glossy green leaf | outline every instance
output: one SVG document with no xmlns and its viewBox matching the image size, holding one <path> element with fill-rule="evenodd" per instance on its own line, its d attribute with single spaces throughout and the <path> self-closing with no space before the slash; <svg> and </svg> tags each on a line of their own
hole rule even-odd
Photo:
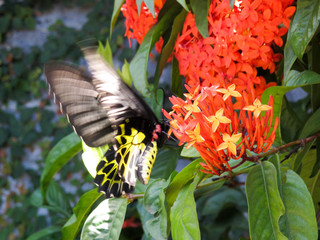
<svg viewBox="0 0 320 240">
<path fill-rule="evenodd" d="M 178 35 L 182 29 L 185 18 L 187 14 L 186 10 L 182 10 L 176 17 L 173 22 L 173 24 L 171 32 L 169 39 L 165 45 L 163 47 L 161 52 L 160 59 L 158 62 L 156 71 L 154 79 L 154 83 L 155 89 L 157 88 L 160 77 L 162 72 L 168 61 L 169 57 L 173 55 L 173 51 L 176 41 Z M 180 86 L 181 90 L 182 92 L 182 88 Z"/>
<path fill-rule="evenodd" d="M 301 178 L 292 170 L 288 170 L 285 174 L 285 182 L 282 187 L 283 192 L 282 197 L 283 202 L 286 210 L 285 214 L 281 218 L 280 223 L 282 232 L 290 239 L 317 239 L 318 237 L 317 221 L 316 220 L 315 211 L 311 197 L 307 187 Z"/>
<path fill-rule="evenodd" d="M 281 118 L 280 117 L 282 106 L 282 102 L 284 94 L 289 91 L 297 87 L 289 87 L 277 86 L 273 86 L 275 87 L 270 87 L 266 89 L 263 93 L 261 97 L 261 102 L 265 104 L 267 104 L 269 99 L 269 96 L 272 95 L 274 100 L 273 111 L 273 116 L 272 127 L 270 128 L 273 128 L 275 119 L 277 117 Z M 276 131 L 276 138 L 274 144 L 277 145 L 281 145 L 282 142 L 280 128 L 280 122 L 278 128 Z"/>
<path fill-rule="evenodd" d="M 142 226 L 144 233 L 144 238 L 142 239 L 147 239 L 149 240 L 154 239 L 151 235 L 151 234 L 148 227 L 147 229 L 147 222 L 149 222 L 154 221 L 155 217 L 146 210 L 143 204 L 143 200 L 139 198 L 137 206 L 137 210 L 139 214 L 142 225 Z M 151 228 L 152 230 L 152 225 Z"/>
<path fill-rule="evenodd" d="M 182 98 L 183 96 L 183 82 L 182 77 L 180 74 L 179 67 L 179 63 L 175 57 L 173 56 L 171 68 L 171 89 L 172 93 L 176 95 L 178 97 Z"/>
<path fill-rule="evenodd" d="M 185 0 L 177 0 L 177 1 L 188 13 L 190 11 L 187 5 Z"/>
<path fill-rule="evenodd" d="M 159 195 L 161 191 L 161 189 L 165 188 L 167 184 L 165 180 L 161 179 L 158 179 L 154 181 L 149 185 L 148 186 L 145 192 L 145 196 L 143 200 L 144 204 L 145 207 L 148 212 L 152 214 L 157 213 L 155 212 L 159 210 Z"/>
<path fill-rule="evenodd" d="M 183 186 L 183 187 L 179 192 L 175 202 L 171 209 L 170 216 L 171 226 L 172 240 L 180 239 L 189 240 L 187 239 L 193 240 L 200 239 L 200 232 L 197 214 L 195 201 L 194 196 L 194 191 L 196 187 L 200 180 L 200 178 L 197 174 L 194 179 L 187 184 Z"/>
<path fill-rule="evenodd" d="M 287 77 L 284 81 L 284 85 L 287 86 L 305 86 L 309 84 L 316 84 L 320 83 L 320 74 L 317 73 L 312 71 L 306 70 L 308 71 L 299 72 L 294 70 L 290 70 Z"/>
<path fill-rule="evenodd" d="M 261 165 L 255 166 L 249 171 L 246 182 L 246 192 L 248 205 L 249 230 L 251 239 L 287 239 L 280 231 L 279 222 L 280 216 L 286 212 L 278 190 L 276 169 L 271 162 L 262 162 Z"/>
<path fill-rule="evenodd" d="M 195 158 L 199 158 L 200 157 L 200 153 L 193 147 L 188 148 L 188 149 L 184 146 L 182 150 L 181 155 L 183 157 Z"/>
<path fill-rule="evenodd" d="M 83 142 L 82 146 L 83 146 L 82 160 L 83 160 L 85 166 L 92 177 L 95 178 L 96 174 L 96 170 L 97 166 L 109 148 L 109 146 L 107 145 L 95 148 L 90 147 L 88 146 Z"/>
<path fill-rule="evenodd" d="M 313 205 L 315 209 L 316 212 L 318 212 L 320 207 L 318 203 L 320 202 L 320 171 L 318 171 L 315 175 L 311 177 L 311 175 L 312 169 L 317 160 L 317 154 L 315 149 L 311 149 L 305 156 L 303 159 L 302 164 L 300 175 L 306 184 L 309 191 L 312 197 L 313 201 Z"/>
<path fill-rule="evenodd" d="M 179 155 L 179 149 L 173 149 L 164 147 L 160 149 L 157 155 L 151 174 L 151 178 L 155 178 L 153 179 L 160 178 L 167 179 L 174 170 L 175 170 L 177 163 Z"/>
<path fill-rule="evenodd" d="M 49 238 L 49 236 L 55 233 L 57 233 L 61 231 L 61 228 L 57 226 L 52 226 L 45 228 L 31 235 L 26 239 L 29 240 L 41 240 L 47 238 Z"/>
<path fill-rule="evenodd" d="M 143 198 L 145 208 L 149 213 L 153 215 L 153 217 L 147 220 L 145 224 L 148 231 L 153 238 L 158 240 L 162 240 L 167 239 L 167 212 L 165 206 L 165 198 L 164 189 L 168 183 L 162 179 L 157 179 L 148 186 L 145 192 L 144 199 Z"/>
<path fill-rule="evenodd" d="M 79 137 L 75 133 L 71 133 L 58 142 L 49 153 L 46 159 L 46 163 L 44 169 L 42 173 L 40 182 L 41 186 L 42 195 L 44 196 L 50 182 L 55 174 L 73 157 L 79 152 L 81 151 L 81 142 Z"/>
<path fill-rule="evenodd" d="M 209 36 L 208 29 L 208 18 L 207 20 L 209 7 L 210 3 L 210 0 L 200 0 L 202 1 L 194 0 L 190 0 L 191 7 L 193 12 L 195 16 L 195 21 L 197 28 L 202 36 L 205 38 Z"/>
<path fill-rule="evenodd" d="M 138 14 L 140 17 L 141 9 L 141 5 L 143 1 L 144 0 L 136 0 L 137 10 L 138 10 Z"/>
<path fill-rule="evenodd" d="M 176 175 L 172 181 L 168 186 L 166 192 L 166 200 L 168 204 L 168 208 L 170 209 L 176 199 L 179 192 L 188 182 L 194 178 L 200 166 L 199 162 L 200 162 L 204 161 L 200 158 L 198 159 L 193 161 L 183 169 Z"/>
<path fill-rule="evenodd" d="M 75 206 L 73 210 L 73 214 L 65 224 L 62 229 L 62 239 L 64 240 L 75 239 L 90 211 L 93 204 L 103 195 L 102 193 L 98 193 L 97 189 L 93 189 L 88 192 L 82 195 L 76 206 Z"/>
<path fill-rule="evenodd" d="M 120 12 L 121 6 L 123 5 L 124 1 L 125 0 L 114 0 L 114 3 L 112 15 L 110 25 L 110 40 L 112 35 L 113 29 L 117 20 L 118 16 Z"/>
<path fill-rule="evenodd" d="M 126 211 L 127 203 L 127 199 L 121 198 L 109 198 L 111 199 L 106 199 L 99 204 L 91 213 L 85 221 L 81 235 L 81 240 L 92 239 L 109 239 L 111 240 L 119 238 L 123 223 Z"/>
<path fill-rule="evenodd" d="M 132 60 L 129 67 L 131 75 L 134 85 L 141 94 L 145 96 L 147 95 L 149 86 L 147 79 L 147 64 L 150 52 L 152 48 L 156 42 L 165 31 L 171 26 L 174 19 L 177 14 L 181 9 L 173 7 L 168 10 L 165 15 L 161 18 L 159 22 L 151 28 L 145 36 L 143 41 L 140 46 L 135 56 Z"/>
<path fill-rule="evenodd" d="M 291 45 L 290 41 L 287 41 L 284 48 L 284 63 L 283 78 L 283 82 L 285 86 L 288 78 L 288 76 L 290 71 L 293 65 L 297 58 L 297 57 Z M 290 33 L 289 33 L 287 38 L 291 37 L 290 36 Z"/>
<path fill-rule="evenodd" d="M 151 13 L 154 19 L 156 17 L 155 14 L 155 7 L 154 7 L 155 5 L 154 0 L 143 0 L 143 1 L 148 9 Z"/>
<path fill-rule="evenodd" d="M 290 42 L 295 53 L 301 61 L 304 53 L 308 44 L 312 38 L 317 29 L 319 25 L 320 17 L 320 2 L 312 0 L 298 0 L 297 3 L 297 7 L 296 12 L 290 26 L 289 31 L 289 36 L 287 41 Z"/>
</svg>

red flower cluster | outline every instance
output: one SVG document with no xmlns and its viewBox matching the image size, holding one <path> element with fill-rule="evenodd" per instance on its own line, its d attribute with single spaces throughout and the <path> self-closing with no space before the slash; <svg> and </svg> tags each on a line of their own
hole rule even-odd
<svg viewBox="0 0 320 240">
<path fill-rule="evenodd" d="M 275 85 L 275 83 L 267 84 L 263 77 L 257 75 L 257 68 L 269 69 L 272 74 L 275 70 L 275 63 L 282 59 L 282 55 L 273 52 L 272 46 L 282 46 L 283 42 L 281 38 L 287 32 L 290 22 L 289 18 L 293 15 L 296 7 L 290 6 L 294 0 L 236 0 L 232 11 L 228 0 L 212 0 L 210 5 L 208 17 L 209 33 L 209 37 L 204 39 L 199 33 L 195 24 L 194 16 L 191 12 L 187 15 L 181 35 L 177 39 L 175 47 L 175 56 L 179 63 L 180 74 L 186 77 L 186 83 L 194 89 L 200 84 L 203 86 L 212 86 L 217 84 L 222 86 L 234 83 L 237 87 L 237 91 L 249 90 L 256 92 L 247 94 L 259 96 L 268 86 Z"/>
<path fill-rule="evenodd" d="M 275 131 L 278 125 L 278 119 L 277 117 L 272 130 L 271 125 L 273 117 L 272 112 L 273 99 L 270 97 L 268 105 L 262 105 L 259 99 L 255 99 L 253 103 L 245 92 L 243 96 L 236 90 L 234 84 L 225 89 L 217 86 L 205 87 L 198 87 L 194 91 L 186 85 L 189 93 L 185 94 L 186 100 L 173 96 L 169 99 L 173 103 L 172 111 L 169 113 L 163 110 L 164 115 L 170 120 L 171 130 L 176 137 L 180 140 L 180 144 L 187 143 L 187 147 L 194 146 L 198 151 L 206 163 L 201 165 L 205 168 L 202 171 L 206 173 L 219 175 L 224 172 L 232 170 L 228 162 L 231 158 L 236 159 L 246 156 L 246 150 L 257 153 L 268 151 L 272 144 L 275 138 Z M 231 97 L 237 98 L 241 104 L 241 110 L 237 111 Z M 264 116 L 260 115 L 261 111 L 266 111 Z"/>
<path fill-rule="evenodd" d="M 121 9 L 122 13 L 126 19 L 125 22 L 126 27 L 126 31 L 125 35 L 129 41 L 129 45 L 131 48 L 131 38 L 137 40 L 140 45 L 146 34 L 150 29 L 157 21 L 157 17 L 159 12 L 163 6 L 165 0 L 154 0 L 155 8 L 155 18 L 153 18 L 152 14 L 146 6 L 144 2 L 142 2 L 141 7 L 140 15 L 139 15 L 137 6 L 135 0 L 126 0 L 125 4 L 122 5 Z M 163 43 L 163 39 L 161 38 L 156 44 L 156 50 L 160 53 Z"/>
</svg>

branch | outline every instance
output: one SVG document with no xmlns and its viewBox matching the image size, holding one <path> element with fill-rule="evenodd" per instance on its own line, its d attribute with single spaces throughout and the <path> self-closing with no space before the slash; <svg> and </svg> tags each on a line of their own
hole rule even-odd
<svg viewBox="0 0 320 240">
<path fill-rule="evenodd" d="M 308 143 L 319 137 L 320 137 L 320 132 L 317 133 L 304 139 L 300 139 L 283 145 L 279 147 L 274 148 L 267 152 L 251 157 L 247 157 L 246 160 L 254 162 L 257 162 L 258 160 L 271 155 L 279 152 L 292 146 L 298 145 L 286 156 L 284 160 L 288 158 L 301 147 L 304 147 L 306 143 Z"/>
</svg>

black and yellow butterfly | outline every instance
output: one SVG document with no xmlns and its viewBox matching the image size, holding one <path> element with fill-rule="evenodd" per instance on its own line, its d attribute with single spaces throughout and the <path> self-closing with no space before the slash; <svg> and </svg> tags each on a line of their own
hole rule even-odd
<svg viewBox="0 0 320 240">
<path fill-rule="evenodd" d="M 166 136 L 166 128 L 164 124 L 159 122 L 156 116 L 147 104 L 127 85 L 122 80 L 97 52 L 96 47 L 88 47 L 83 49 L 90 73 L 63 62 L 50 62 L 45 65 L 45 73 L 50 91 L 61 110 L 67 117 L 74 130 L 89 147 L 97 147 L 112 143 L 112 145 L 98 165 L 96 171 L 94 182 L 99 186 L 98 190 L 104 192 L 106 197 L 116 197 L 133 192 L 137 178 L 144 184 L 148 183 L 157 152 L 157 148 L 162 146 Z"/>
</svg>

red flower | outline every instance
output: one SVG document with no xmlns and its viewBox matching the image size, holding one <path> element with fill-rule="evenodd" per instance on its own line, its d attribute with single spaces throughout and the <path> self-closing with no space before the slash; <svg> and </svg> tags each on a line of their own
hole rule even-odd
<svg viewBox="0 0 320 240">
<path fill-rule="evenodd" d="M 272 144 L 275 138 L 275 133 L 278 123 L 278 117 L 275 122 L 273 130 L 271 132 L 272 112 L 273 99 L 271 97 L 269 101 L 269 105 L 262 105 L 259 99 L 251 100 L 245 92 L 243 96 L 238 92 L 234 90 L 236 86 L 232 85 L 226 88 L 217 88 L 217 86 L 205 87 L 198 86 L 194 89 L 186 85 L 186 88 L 189 92 L 184 100 L 174 96 L 169 99 L 173 105 L 173 110 L 169 113 L 163 110 L 164 114 L 169 120 L 173 134 L 180 140 L 180 144 L 187 143 L 187 148 L 192 146 L 196 148 L 205 162 L 202 166 L 205 173 L 220 175 L 223 172 L 232 170 L 228 162 L 231 158 L 236 159 L 246 156 L 246 149 L 256 153 L 268 150 Z M 238 98 L 238 103 L 234 104 L 233 97 Z M 240 105 L 242 110 L 238 111 L 236 105 Z M 263 116 L 259 113 L 263 111 L 266 112 Z"/>
<path fill-rule="evenodd" d="M 127 36 L 129 41 L 129 45 L 131 48 L 131 38 L 137 40 L 140 45 L 146 34 L 150 29 L 157 21 L 158 14 L 164 4 L 165 0 L 154 0 L 155 8 L 155 19 L 152 14 L 146 6 L 144 2 L 142 2 L 141 7 L 140 16 L 138 13 L 138 9 L 135 0 L 126 0 L 126 3 L 122 5 L 121 9 L 122 13 L 126 19 L 125 23 L 126 27 L 126 31 L 125 36 Z M 156 50 L 160 53 L 163 43 L 163 39 L 161 38 L 156 44 Z"/>
<path fill-rule="evenodd" d="M 177 39 L 174 53 L 179 63 L 180 74 L 186 77 L 186 82 L 191 88 L 218 85 L 223 86 L 232 84 L 233 83 L 237 85 L 237 90 L 241 93 L 246 90 L 251 97 L 256 96 L 260 96 L 267 87 L 277 84 L 275 83 L 266 84 L 264 77 L 257 75 L 257 68 L 268 69 L 272 74 L 276 69 L 275 62 L 281 61 L 282 56 L 274 52 L 273 45 L 283 46 L 282 37 L 287 31 L 291 17 L 295 11 L 295 7 L 289 7 L 294 0 L 241 0 L 235 1 L 234 10 L 230 10 L 229 0 L 212 0 L 210 5 L 208 17 L 209 29 L 209 37 L 204 39 L 199 33 L 195 24 L 194 15 L 190 12 L 186 18 L 181 35 Z"/>
</svg>

